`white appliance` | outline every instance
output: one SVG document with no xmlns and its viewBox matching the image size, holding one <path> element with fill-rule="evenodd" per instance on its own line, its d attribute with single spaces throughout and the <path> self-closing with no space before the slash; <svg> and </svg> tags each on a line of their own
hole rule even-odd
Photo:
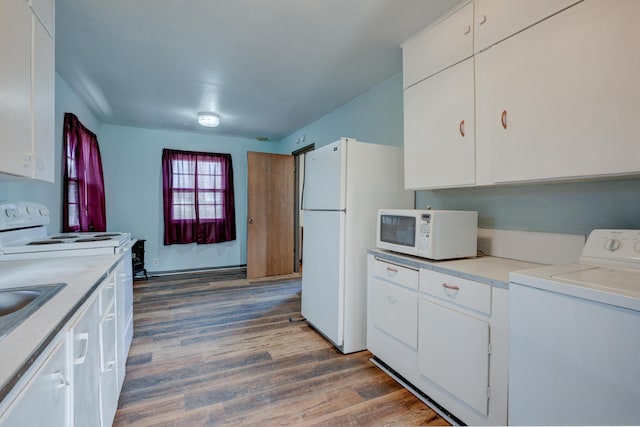
<svg viewBox="0 0 640 427">
<path fill-rule="evenodd" d="M 124 254 L 124 272 L 120 272 L 116 278 L 117 292 L 123 297 L 118 299 L 121 303 L 118 308 L 119 313 L 127 313 L 119 316 L 125 322 L 123 340 L 119 346 L 121 360 L 125 360 L 131 346 L 133 334 L 133 278 L 131 256 L 131 248 L 135 242 L 129 233 L 111 232 L 93 232 L 63 233 L 48 235 L 46 226 L 50 223 L 48 207 L 32 202 L 12 202 L 0 201 L 0 261 L 109 254 Z M 125 371 L 125 364 L 123 363 L 118 367 L 121 387 Z"/>
<path fill-rule="evenodd" d="M 471 211 L 380 209 L 378 213 L 376 239 L 376 244 L 378 248 L 389 250 L 435 260 L 471 257 L 475 257 L 477 253 L 477 212 Z"/>
<path fill-rule="evenodd" d="M 640 419 L 640 230 L 593 230 L 588 239 L 578 264 L 552 266 L 510 273 L 510 347 L 508 413 L 510 425 L 639 425 Z"/>
<path fill-rule="evenodd" d="M 302 314 L 312 326 L 345 354 L 366 349 L 366 250 L 375 246 L 376 217 L 378 209 L 391 207 L 406 208 L 413 206 L 414 195 L 412 191 L 405 191 L 403 185 L 402 152 L 401 148 L 359 142 L 349 138 L 342 139 L 306 154 L 303 196 L 303 220 L 304 224 L 302 290 Z"/>
</svg>

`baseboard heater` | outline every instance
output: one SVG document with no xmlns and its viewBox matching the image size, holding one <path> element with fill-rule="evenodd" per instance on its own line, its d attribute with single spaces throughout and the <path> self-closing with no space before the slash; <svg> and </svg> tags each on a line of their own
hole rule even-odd
<svg viewBox="0 0 640 427">
<path fill-rule="evenodd" d="M 148 277 L 159 277 L 177 275 L 195 274 L 202 273 L 207 273 L 212 275 L 212 277 L 221 277 L 223 278 L 227 276 L 237 279 L 246 278 L 246 265 L 240 265 L 236 266 L 230 266 L 206 268 L 184 269 L 178 270 L 156 271 L 148 271 Z"/>
<path fill-rule="evenodd" d="M 452 414 L 445 408 L 414 386 L 401 375 L 375 356 L 369 359 L 372 363 L 389 375 L 392 378 L 415 396 L 420 400 L 453 425 L 466 426 L 466 424 Z"/>
</svg>

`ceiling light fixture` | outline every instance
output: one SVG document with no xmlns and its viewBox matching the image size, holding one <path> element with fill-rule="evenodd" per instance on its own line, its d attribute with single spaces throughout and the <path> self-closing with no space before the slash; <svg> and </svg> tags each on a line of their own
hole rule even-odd
<svg viewBox="0 0 640 427">
<path fill-rule="evenodd" d="M 201 126 L 210 127 L 215 127 L 219 126 L 220 119 L 218 115 L 210 112 L 202 112 L 198 113 L 198 122 Z"/>
</svg>

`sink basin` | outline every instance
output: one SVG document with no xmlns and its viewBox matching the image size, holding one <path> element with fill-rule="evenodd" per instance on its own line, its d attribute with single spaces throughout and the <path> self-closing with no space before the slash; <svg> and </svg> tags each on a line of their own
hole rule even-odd
<svg viewBox="0 0 640 427">
<path fill-rule="evenodd" d="M 5 336 L 41 307 L 63 288 L 67 284 L 50 284 L 44 285 L 5 289 L 0 289 L 0 338 Z"/>
<path fill-rule="evenodd" d="M 43 293 L 41 290 L 16 290 L 14 291 L 8 291 L 0 292 L 0 316 L 4 316 L 15 312 L 25 307 Z"/>
</svg>

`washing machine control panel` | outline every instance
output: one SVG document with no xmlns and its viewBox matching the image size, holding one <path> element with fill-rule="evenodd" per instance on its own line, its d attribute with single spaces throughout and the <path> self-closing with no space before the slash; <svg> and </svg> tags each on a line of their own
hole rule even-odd
<svg viewBox="0 0 640 427">
<path fill-rule="evenodd" d="M 640 230 L 616 230 L 599 229 L 591 231 L 582 253 L 581 262 L 592 263 L 600 263 L 616 265 L 627 264 L 626 267 L 640 269 Z"/>
</svg>

